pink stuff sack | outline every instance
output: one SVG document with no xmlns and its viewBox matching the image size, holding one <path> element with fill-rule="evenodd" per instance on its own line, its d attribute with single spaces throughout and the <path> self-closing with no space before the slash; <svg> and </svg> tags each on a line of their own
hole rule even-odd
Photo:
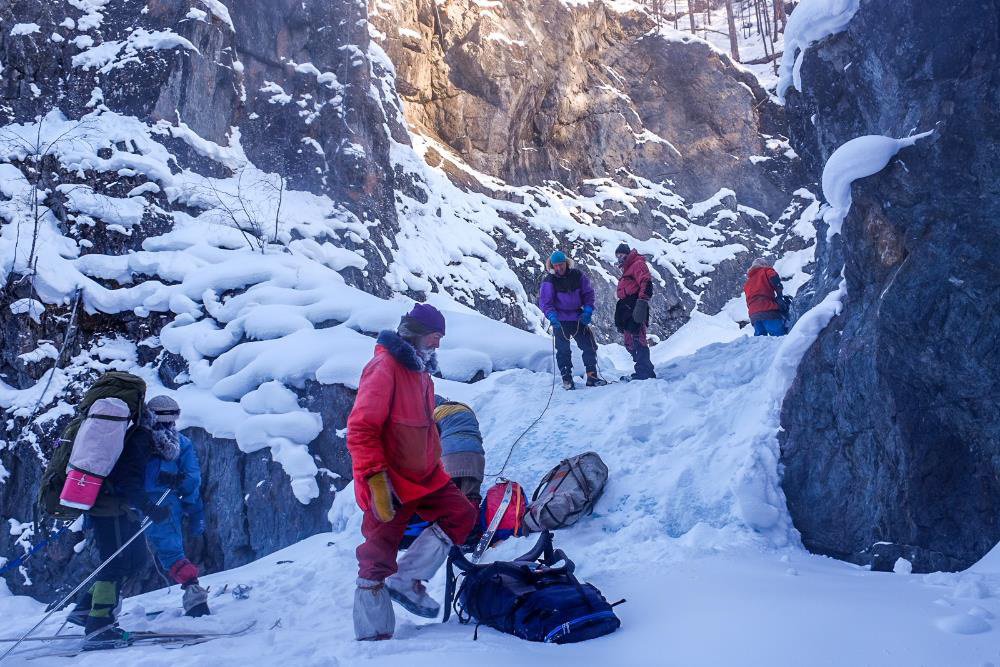
<svg viewBox="0 0 1000 667">
<path fill-rule="evenodd" d="M 117 398 L 103 398 L 93 402 L 74 439 L 67 472 L 67 478 L 60 496 L 60 504 L 87 511 L 92 508 L 100 492 L 104 479 L 110 474 L 122 452 L 130 418 L 130 411 L 125 401 Z"/>
</svg>

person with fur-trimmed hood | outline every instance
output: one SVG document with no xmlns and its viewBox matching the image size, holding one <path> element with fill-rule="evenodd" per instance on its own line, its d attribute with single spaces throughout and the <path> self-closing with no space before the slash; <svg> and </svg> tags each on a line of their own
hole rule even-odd
<svg viewBox="0 0 1000 667">
<path fill-rule="evenodd" d="M 647 328 L 649 321 L 649 301 L 652 296 L 652 279 L 645 257 L 636 250 L 630 249 L 627 244 L 621 243 L 616 250 L 617 263 L 622 270 L 622 276 L 619 281 L 616 294 L 618 299 L 615 315 L 616 328 L 623 334 L 625 348 L 632 354 L 635 370 L 630 379 L 637 380 L 654 379 L 656 375 L 650 359 L 650 351 L 647 338 Z"/>
<path fill-rule="evenodd" d="M 562 378 L 564 388 L 568 390 L 575 389 L 572 371 L 572 360 L 571 341 L 575 340 L 582 353 L 588 387 L 606 385 L 605 381 L 597 375 L 597 343 L 589 327 L 594 310 L 595 293 L 588 276 L 576 268 L 564 252 L 557 250 L 548 259 L 546 265 L 547 273 L 539 288 L 539 307 L 552 325 L 556 351 L 556 362 Z"/>
<path fill-rule="evenodd" d="M 146 537 L 163 571 L 183 589 L 182 605 L 187 616 L 198 617 L 210 614 L 207 604 L 208 591 L 199 584 L 199 568 L 186 556 L 183 523 L 187 523 L 188 531 L 193 538 L 202 540 L 205 531 L 204 510 L 200 495 L 201 477 L 200 464 L 192 442 L 176 429 L 176 422 L 180 415 L 180 406 L 171 398 L 162 394 L 146 403 L 146 414 L 150 416 L 154 448 L 146 467 L 145 488 L 150 501 L 155 502 L 166 490 L 171 491 L 161 505 L 169 510 L 169 517 L 165 520 L 151 525 L 146 532 Z"/>
<path fill-rule="evenodd" d="M 781 278 L 766 259 L 759 257 L 753 261 L 748 273 L 744 288 L 750 320 L 753 325 L 755 336 L 782 336 L 787 333 L 784 322 L 787 312 L 786 300 L 783 296 L 783 288 Z"/>
<path fill-rule="evenodd" d="M 374 357 L 362 371 L 355 403 L 348 420 L 347 446 L 352 458 L 355 498 L 363 512 L 362 531 L 365 540 L 357 549 L 359 568 L 354 604 L 355 635 L 358 640 L 387 640 L 394 634 L 395 620 L 391 600 L 422 617 L 435 618 L 440 606 L 428 595 L 424 586 L 444 562 L 452 545 L 464 543 L 475 524 L 477 511 L 453 482 L 441 463 L 441 438 L 434 420 L 435 398 L 432 374 L 437 370 L 436 351 L 445 332 L 445 317 L 431 305 L 418 303 L 402 318 L 396 331 L 382 331 L 377 340 Z M 434 524 L 423 531 L 397 563 L 397 552 L 411 515 L 415 514 Z"/>
</svg>

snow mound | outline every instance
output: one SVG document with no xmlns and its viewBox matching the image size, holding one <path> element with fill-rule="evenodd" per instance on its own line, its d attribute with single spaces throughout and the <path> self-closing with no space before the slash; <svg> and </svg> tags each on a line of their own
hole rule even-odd
<svg viewBox="0 0 1000 667">
<path fill-rule="evenodd" d="M 836 149 L 825 164 L 822 176 L 823 194 L 830 206 L 824 213 L 824 220 L 828 223 L 827 240 L 840 233 L 844 221 L 852 205 L 851 185 L 855 180 L 872 175 L 882 170 L 899 151 L 914 144 L 920 139 L 930 136 L 933 130 L 899 139 L 878 135 L 866 135 L 850 140 Z"/>
<path fill-rule="evenodd" d="M 801 68 L 806 49 L 814 43 L 845 30 L 859 8 L 861 0 L 803 0 L 792 12 L 788 19 L 784 35 L 784 51 L 782 55 L 776 92 L 779 99 L 783 102 L 788 88 L 793 85 L 796 89 L 801 91 Z"/>
<path fill-rule="evenodd" d="M 940 618 L 936 622 L 937 627 L 943 631 L 954 634 L 969 635 L 989 632 L 992 628 L 991 624 L 984 619 L 971 613 L 967 613 Z"/>
</svg>

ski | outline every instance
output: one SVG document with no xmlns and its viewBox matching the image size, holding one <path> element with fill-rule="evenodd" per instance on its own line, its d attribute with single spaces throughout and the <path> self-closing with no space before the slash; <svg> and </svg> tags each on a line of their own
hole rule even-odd
<svg viewBox="0 0 1000 667">
<path fill-rule="evenodd" d="M 513 484 L 508 481 L 503 498 L 487 529 L 481 538 L 469 560 L 474 564 L 478 563 L 491 543 L 494 535 L 511 501 L 513 492 Z"/>
<path fill-rule="evenodd" d="M 169 632 L 137 631 L 128 633 L 128 640 L 120 643 L 110 643 L 106 646 L 85 650 L 82 645 L 74 648 L 49 651 L 36 655 L 24 656 L 29 660 L 56 657 L 73 657 L 84 653 L 154 645 L 160 645 L 172 648 L 180 648 L 207 642 L 218 639 L 242 636 L 251 630 L 257 624 L 256 620 L 237 630 L 226 632 Z M 84 639 L 81 635 L 54 636 L 47 639 Z M 48 638 L 37 638 L 41 641 Z"/>
<path fill-rule="evenodd" d="M 83 634 L 66 634 L 64 635 L 43 636 L 37 637 L 29 637 L 22 640 L 24 642 L 37 642 L 63 640 L 78 640 L 83 638 Z M 10 643 L 17 642 L 19 638 L 0 638 L 0 643 Z"/>
<path fill-rule="evenodd" d="M 251 629 L 257 623 L 254 621 L 245 627 L 235 631 L 218 633 L 194 632 L 166 632 L 144 631 L 135 631 L 129 632 L 129 636 L 135 638 L 166 638 L 231 636 L 235 634 L 241 634 Z M 68 640 L 80 640 L 86 637 L 82 634 L 66 634 L 64 635 L 58 635 L 26 638 L 22 641 L 32 641 L 36 642 L 45 641 Z M 17 642 L 17 638 L 0 638 L 0 643 Z"/>
<path fill-rule="evenodd" d="M 155 646 L 162 646 L 170 648 L 178 648 L 196 645 L 224 637 L 229 635 L 220 635 L 208 637 L 143 637 L 133 638 L 129 641 L 86 650 L 81 647 L 75 649 L 47 652 L 40 655 L 27 657 L 28 660 L 59 657 L 75 657 L 85 653 L 123 649 L 132 647 Z"/>
</svg>

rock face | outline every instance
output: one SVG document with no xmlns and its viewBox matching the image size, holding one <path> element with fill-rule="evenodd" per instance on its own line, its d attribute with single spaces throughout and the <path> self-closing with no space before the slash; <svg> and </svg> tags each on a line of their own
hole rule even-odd
<svg viewBox="0 0 1000 667">
<path fill-rule="evenodd" d="M 707 44 L 677 35 L 672 42 L 655 34 L 653 21 L 643 13 L 619 13 L 603 3 L 538 3 L 516 0 L 494 5 L 472 2 L 451 2 L 440 6 L 430 0 L 377 4 L 372 9 L 377 35 L 397 67 L 397 88 L 405 102 L 406 117 L 414 127 L 455 150 L 471 167 L 519 186 L 552 180 L 576 189 L 582 180 L 615 176 L 624 170 L 654 181 L 671 180 L 677 192 L 691 201 L 705 200 L 726 186 L 739 192 L 742 202 L 775 216 L 788 202 L 788 191 L 769 173 L 746 158 L 768 153 L 761 135 L 767 120 L 756 108 L 770 103 L 752 74 L 739 69 Z"/>
<path fill-rule="evenodd" d="M 602 2 L 576 4 L 514 0 L 497 3 L 396 0 L 369 4 L 374 37 L 393 61 L 404 114 L 419 143 L 428 143 L 432 164 L 442 164 L 452 181 L 485 193 L 489 199 L 509 199 L 511 187 L 528 206 L 507 218 L 542 257 L 559 245 L 584 265 L 595 268 L 599 306 L 596 328 L 606 341 L 618 336 L 606 325 L 613 310 L 615 269 L 610 261 L 614 245 L 588 233 L 590 225 L 622 231 L 641 241 L 687 237 L 711 238 L 717 228 L 727 241 L 744 246 L 726 260 L 709 260 L 714 270 L 702 272 L 694 248 L 677 258 L 644 248 L 662 277 L 653 299 L 651 331 L 663 337 L 683 325 L 693 307 L 714 314 L 738 293 L 751 255 L 783 251 L 790 241 L 778 219 L 796 199 L 788 195 L 805 182 L 782 137 L 784 123 L 780 107 L 773 104 L 754 76 L 708 45 L 681 33 L 657 34 L 653 21 L 644 12 L 621 12 Z M 543 276 L 540 259 L 516 254 L 519 276 L 532 296 Z M 584 226 L 569 234 L 546 220 L 556 206 Z M 727 190 L 731 194 L 712 208 L 691 206 Z M 760 239 L 777 235 L 767 248 Z"/>
<path fill-rule="evenodd" d="M 782 409 L 782 458 L 788 507 L 808 549 L 880 568 L 902 554 L 920 571 L 962 569 L 977 560 L 1000 540 L 1000 412 L 996 385 L 1000 374 L 1000 246 L 995 241 L 1000 205 L 994 195 L 1000 188 L 1000 176 L 995 163 L 1000 144 L 1000 8 L 976 2 L 930 3 L 916 1 L 864 0 L 847 30 L 807 50 L 802 68 L 803 92 L 788 96 L 793 145 L 816 178 L 833 149 L 855 137 L 872 133 L 899 137 L 930 129 L 934 135 L 901 152 L 883 172 L 853 184 L 854 203 L 840 236 L 820 245 L 818 278 L 812 288 L 816 300 L 837 286 L 842 270 L 848 291 L 843 310 L 808 351 Z"/>
</svg>

